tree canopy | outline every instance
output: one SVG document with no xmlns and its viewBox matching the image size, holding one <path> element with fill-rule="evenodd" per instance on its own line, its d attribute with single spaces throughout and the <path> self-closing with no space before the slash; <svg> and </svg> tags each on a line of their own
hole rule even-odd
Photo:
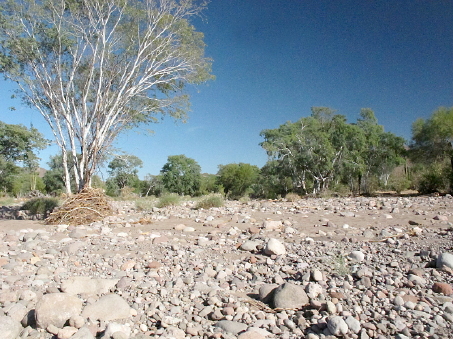
<svg viewBox="0 0 453 339">
<path fill-rule="evenodd" d="M 182 195 L 195 195 L 199 192 L 201 181 L 201 167 L 194 159 L 186 157 L 185 155 L 175 155 L 173 156 L 169 156 L 167 162 L 163 167 L 161 171 L 162 178 L 162 182 L 166 190 L 170 192 Z"/>
<path fill-rule="evenodd" d="M 28 128 L 22 125 L 7 124 L 0 121 L 0 185 L 3 190 L 12 192 L 14 190 L 14 181 L 19 182 L 17 175 L 26 171 L 26 179 L 29 183 L 28 189 L 32 190 L 36 189 L 38 163 L 39 159 L 36 152 L 47 147 L 48 142 L 36 128 L 32 127 Z"/>
<path fill-rule="evenodd" d="M 26 0 L 3 1 L 0 7 L 0 71 L 19 86 L 19 92 L 25 102 L 37 108 L 50 126 L 56 142 L 61 149 L 65 175 L 66 190 L 70 194 L 69 156 L 74 164 L 75 179 L 79 189 L 90 184 L 90 179 L 118 134 L 125 129 L 156 121 L 156 117 L 161 114 L 184 120 L 188 109 L 188 97 L 184 90 L 187 84 L 198 84 L 210 79 L 211 60 L 204 56 L 203 33 L 197 32 L 189 20 L 200 13 L 206 6 L 206 1 L 184 0 L 80 0 L 74 1 L 48 0 L 44 1 Z"/>
<path fill-rule="evenodd" d="M 267 152 L 271 161 L 278 161 L 271 166 L 278 168 L 280 173 L 285 173 L 283 177 L 292 177 L 293 189 L 306 192 L 318 193 L 328 188 L 333 183 L 337 184 L 344 181 L 353 190 L 355 186 L 358 191 L 363 188 L 366 179 L 372 174 L 387 178 L 391 171 L 402 162 L 402 155 L 404 151 L 404 139 L 384 131 L 383 127 L 378 125 L 373 110 L 363 108 L 356 124 L 347 123 L 345 116 L 337 114 L 332 109 L 325 107 L 313 107 L 311 116 L 301 118 L 296 123 L 288 122 L 275 129 L 262 130 L 261 135 L 265 140 L 260 144 Z"/>
<path fill-rule="evenodd" d="M 232 199 L 238 199 L 245 196 L 252 194 L 252 185 L 256 183 L 260 171 L 258 167 L 256 166 L 245 163 L 232 163 L 225 165 L 219 165 L 218 178 L 218 183 L 223 186 L 225 194 Z"/>
</svg>

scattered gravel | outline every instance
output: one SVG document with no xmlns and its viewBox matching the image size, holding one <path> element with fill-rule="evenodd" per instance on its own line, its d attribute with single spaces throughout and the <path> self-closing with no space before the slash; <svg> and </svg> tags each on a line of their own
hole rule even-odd
<svg viewBox="0 0 453 339">
<path fill-rule="evenodd" d="M 154 209 L 150 212 L 138 212 L 132 203 L 117 203 L 118 215 L 93 224 L 75 227 L 64 225 L 51 226 L 17 220 L 0 221 L 0 337 L 5 339 L 30 338 L 71 338 L 80 339 L 103 338 L 125 339 L 166 338 L 238 338 L 242 339 L 281 338 L 453 338 L 453 258 L 452 197 L 448 196 L 306 199 L 295 202 L 273 201 L 227 202 L 225 207 L 206 210 L 194 210 L 195 202 L 186 202 L 183 206 Z"/>
</svg>

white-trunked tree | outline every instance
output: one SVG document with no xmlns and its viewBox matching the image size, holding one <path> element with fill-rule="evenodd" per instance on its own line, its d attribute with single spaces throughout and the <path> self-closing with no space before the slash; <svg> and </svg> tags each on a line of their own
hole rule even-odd
<svg viewBox="0 0 453 339">
<path fill-rule="evenodd" d="M 0 3 L 0 71 L 9 79 L 16 83 L 25 102 L 37 108 L 50 126 L 56 142 L 61 149 L 65 174 L 66 192 L 71 194 L 70 177 L 68 162 L 73 160 L 76 182 L 79 190 L 90 185 L 91 178 L 109 148 L 120 132 L 138 125 L 155 122 L 157 116 L 166 114 L 184 121 L 189 104 L 185 89 L 188 84 L 199 84 L 213 78 L 211 74 L 211 60 L 204 55 L 203 33 L 197 32 L 189 20 L 200 13 L 206 6 L 206 1 L 184 0 L 23 0 L 7 1 Z"/>
</svg>

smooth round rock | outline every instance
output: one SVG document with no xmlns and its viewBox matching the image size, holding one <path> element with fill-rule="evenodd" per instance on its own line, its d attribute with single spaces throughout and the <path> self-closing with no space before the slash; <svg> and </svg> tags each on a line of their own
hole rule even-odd
<svg viewBox="0 0 453 339">
<path fill-rule="evenodd" d="M 72 295 L 65 293 L 50 293 L 43 296 L 37 303 L 35 309 L 36 324 L 38 328 L 46 328 L 50 325 L 53 325 L 61 329 L 67 321 L 72 317 L 80 315 L 82 308 L 82 300 Z"/>
</svg>

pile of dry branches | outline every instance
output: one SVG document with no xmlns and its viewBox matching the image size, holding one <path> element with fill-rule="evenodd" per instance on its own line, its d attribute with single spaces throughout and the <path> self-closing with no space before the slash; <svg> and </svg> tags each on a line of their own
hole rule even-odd
<svg viewBox="0 0 453 339">
<path fill-rule="evenodd" d="M 104 193 L 100 189 L 86 188 L 79 193 L 70 197 L 55 211 L 46 219 L 46 223 L 53 225 L 57 224 L 80 225 L 87 225 L 93 222 L 102 220 L 104 218 L 113 214 L 113 210 L 108 201 Z"/>
</svg>

